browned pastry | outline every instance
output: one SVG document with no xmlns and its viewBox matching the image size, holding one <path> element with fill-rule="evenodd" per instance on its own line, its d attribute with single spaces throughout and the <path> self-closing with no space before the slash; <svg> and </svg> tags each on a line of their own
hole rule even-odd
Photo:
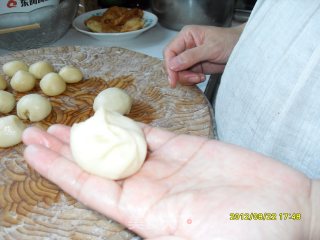
<svg viewBox="0 0 320 240">
<path fill-rule="evenodd" d="M 104 12 L 102 16 L 95 16 L 91 17 L 85 21 L 85 25 L 93 32 L 103 32 L 107 33 L 118 32 L 127 32 L 137 30 L 143 28 L 144 23 L 143 18 L 143 10 L 136 8 L 132 8 L 132 9 L 120 7 L 115 6 L 108 9 Z"/>
<path fill-rule="evenodd" d="M 95 16 L 91 17 L 85 21 L 85 24 L 91 31 L 96 32 L 102 32 L 101 16 Z"/>
<path fill-rule="evenodd" d="M 132 31 L 143 28 L 144 22 L 139 18 L 133 18 L 129 20 L 122 26 L 121 31 L 122 32 L 127 32 Z"/>
</svg>

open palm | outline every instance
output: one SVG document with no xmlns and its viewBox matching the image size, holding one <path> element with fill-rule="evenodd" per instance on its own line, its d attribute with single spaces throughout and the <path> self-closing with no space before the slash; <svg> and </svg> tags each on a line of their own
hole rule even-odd
<svg viewBox="0 0 320 240">
<path fill-rule="evenodd" d="M 144 238 L 153 239 L 307 239 L 308 229 L 310 210 L 310 181 L 301 174 L 276 161 L 235 146 L 195 136 L 179 135 L 159 129 L 146 126 L 144 128 L 149 150 L 146 161 L 141 170 L 133 176 L 120 181 L 113 181 L 88 174 L 75 164 L 71 155 L 69 145 L 70 128 L 62 125 L 54 125 L 46 132 L 36 128 L 29 128 L 24 132 L 23 141 L 28 146 L 25 151 L 25 160 L 42 175 L 58 185 L 65 191 L 89 207 L 121 223 Z M 276 213 L 278 220 L 244 220 L 246 213 L 258 213 Z M 302 220 L 279 220 L 279 213 L 301 213 Z M 244 213 L 241 220 L 229 220 L 232 213 Z"/>
</svg>

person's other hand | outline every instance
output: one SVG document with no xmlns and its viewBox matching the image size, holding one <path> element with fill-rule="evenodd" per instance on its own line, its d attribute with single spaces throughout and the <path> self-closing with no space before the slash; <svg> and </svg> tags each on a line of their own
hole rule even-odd
<svg viewBox="0 0 320 240">
<path fill-rule="evenodd" d="M 222 28 L 210 26 L 203 26 L 191 25 L 183 28 L 180 32 L 164 50 L 164 57 L 165 67 L 167 71 L 170 85 L 175 88 L 177 81 L 185 85 L 193 85 L 205 80 L 205 74 L 210 74 L 220 72 L 222 72 L 228 59 L 242 32 L 244 25 L 239 26 L 232 28 Z"/>
<path fill-rule="evenodd" d="M 60 186 L 64 190 L 89 207 L 121 223 L 144 238 L 153 239 L 280 239 L 309 239 L 308 233 L 311 225 L 311 211 L 313 191 L 313 184 L 303 175 L 276 161 L 238 147 L 200 137 L 176 134 L 147 126 L 143 126 L 149 150 L 146 161 L 140 171 L 132 177 L 119 181 L 113 181 L 91 175 L 81 169 L 73 160 L 69 146 L 70 128 L 62 125 L 53 125 L 47 132 L 34 128 L 27 129 L 23 135 L 23 141 L 27 146 L 24 155 L 28 163 L 43 176 Z M 280 220 L 279 213 L 301 213 L 301 220 Z M 253 220 L 254 215 L 261 213 L 269 220 Z M 239 220 L 230 220 L 233 214 L 238 214 Z M 244 220 L 251 216 L 252 220 Z"/>
</svg>

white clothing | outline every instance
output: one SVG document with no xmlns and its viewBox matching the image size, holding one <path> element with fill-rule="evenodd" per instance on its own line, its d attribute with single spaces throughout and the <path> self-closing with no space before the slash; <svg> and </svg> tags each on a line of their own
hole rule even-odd
<svg viewBox="0 0 320 240">
<path fill-rule="evenodd" d="M 215 114 L 218 136 L 220 140 L 238 145 L 266 155 L 279 160 L 299 170 L 312 178 L 320 178 L 320 0 L 262 0 L 257 2 L 253 12 L 229 60 L 222 78 L 216 99 Z"/>
</svg>

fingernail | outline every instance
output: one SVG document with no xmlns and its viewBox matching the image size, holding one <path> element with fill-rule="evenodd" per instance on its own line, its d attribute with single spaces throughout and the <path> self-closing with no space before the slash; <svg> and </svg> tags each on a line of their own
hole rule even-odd
<svg viewBox="0 0 320 240">
<path fill-rule="evenodd" d="M 190 82 L 197 83 L 201 81 L 201 78 L 198 76 L 191 76 L 193 77 L 189 77 L 188 79 Z"/>
<path fill-rule="evenodd" d="M 33 159 L 29 157 L 31 157 L 38 153 L 38 149 L 37 146 L 33 145 L 29 145 L 25 148 L 24 152 L 24 156 L 28 162 L 29 162 Z"/>
<path fill-rule="evenodd" d="M 175 88 L 175 84 L 176 86 L 175 81 L 174 83 L 170 77 L 168 77 L 169 84 L 171 88 Z"/>
<path fill-rule="evenodd" d="M 182 64 L 182 62 L 180 58 L 176 57 L 176 58 L 171 59 L 169 63 L 169 67 L 170 69 L 175 71 L 179 70 L 181 69 L 179 69 Z"/>
</svg>

